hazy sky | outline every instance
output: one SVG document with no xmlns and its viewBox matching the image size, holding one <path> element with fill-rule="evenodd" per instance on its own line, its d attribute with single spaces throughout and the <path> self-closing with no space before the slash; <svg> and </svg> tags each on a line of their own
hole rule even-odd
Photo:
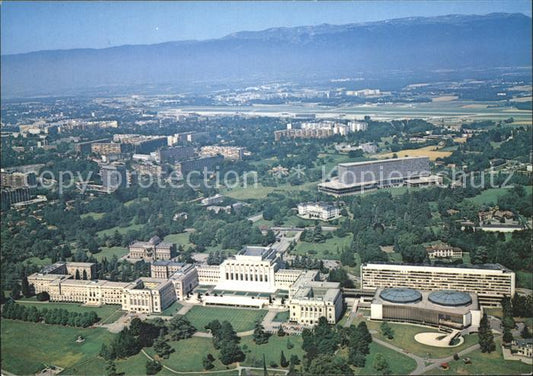
<svg viewBox="0 0 533 376">
<path fill-rule="evenodd" d="M 1 15 L 1 54 L 8 54 L 51 49 L 90 48 L 101 48 L 129 44 L 148 44 L 180 40 L 218 38 L 233 32 L 245 30 L 262 30 L 270 27 L 312 25 L 324 23 L 341 24 L 414 16 L 429 16 L 449 14 L 485 14 L 493 12 L 518 12 L 531 16 L 531 0 L 481 0 L 467 1 L 442 0 L 420 1 L 393 1 L 311 2 L 300 1 L 292 2 L 148 2 L 14 2 L 4 1 L 0 3 Z"/>
</svg>

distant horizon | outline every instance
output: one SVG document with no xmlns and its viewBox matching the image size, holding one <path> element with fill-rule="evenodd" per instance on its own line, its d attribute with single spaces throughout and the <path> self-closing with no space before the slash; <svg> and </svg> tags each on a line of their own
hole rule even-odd
<svg viewBox="0 0 533 376">
<path fill-rule="evenodd" d="M 484 16 L 494 13 L 519 14 L 531 18 L 531 2 L 522 0 L 492 1 L 437 1 L 404 1 L 300 2 L 169 2 L 84 2 L 64 3 L 42 2 L 33 3 L 23 2 L 4 2 L 0 4 L 2 25 L 1 40 L 1 56 L 24 54 L 33 52 L 84 49 L 102 49 L 133 45 L 149 45 L 187 41 L 203 41 L 219 39 L 238 32 L 258 32 L 270 29 L 319 26 L 325 24 L 337 26 L 378 22 L 408 18 L 433 18 L 453 15 Z M 264 16 L 257 18 L 257 12 Z"/>
<path fill-rule="evenodd" d="M 48 49 L 9 54 L 3 54 L 0 56 L 21 55 L 41 52 L 52 51 L 87 50 L 99 50 L 117 48 L 128 46 L 132 46 L 155 45 L 178 42 L 201 42 L 226 38 L 234 34 L 245 33 L 260 33 L 268 30 L 312 27 L 316 27 L 324 25 L 335 26 L 342 26 L 355 25 L 370 24 L 413 18 L 429 19 L 430 18 L 438 18 L 452 16 L 477 16 L 481 17 L 488 16 L 492 14 L 505 14 L 514 15 L 519 14 L 529 18 L 533 17 L 520 12 L 491 12 L 493 13 L 481 14 L 461 14 L 453 13 L 434 16 L 412 16 L 393 18 L 389 18 L 380 20 L 345 23 L 336 24 L 332 23 L 322 23 L 310 25 L 311 24 L 292 26 L 281 26 L 269 27 L 258 30 L 239 30 L 217 37 L 205 39 L 191 39 L 169 40 L 153 43 L 122 44 L 104 47 L 81 47 L 57 49 Z"/>
</svg>

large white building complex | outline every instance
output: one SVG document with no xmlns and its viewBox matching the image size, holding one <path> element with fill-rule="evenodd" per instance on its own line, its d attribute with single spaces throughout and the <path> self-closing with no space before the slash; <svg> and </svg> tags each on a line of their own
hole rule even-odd
<svg viewBox="0 0 533 376">
<path fill-rule="evenodd" d="M 404 322 L 461 330 L 469 327 L 478 328 L 483 311 L 479 304 L 476 294 L 452 290 L 424 291 L 408 288 L 378 288 L 371 304 L 371 311 L 370 318 L 374 320 L 380 320 Z"/>
<path fill-rule="evenodd" d="M 318 271 L 308 271 L 301 274 L 297 280 L 291 287 L 289 291 L 289 320 L 304 325 L 313 325 L 317 324 L 320 317 L 325 317 L 330 324 L 334 324 L 339 320 L 343 310 L 343 299 L 339 283 L 335 282 L 326 282 L 317 280 L 318 276 Z"/>
<path fill-rule="evenodd" d="M 307 202 L 298 204 L 297 208 L 299 217 L 307 219 L 319 219 L 325 221 L 333 220 L 340 217 L 340 211 L 338 207 L 332 204 L 325 202 Z"/>
<path fill-rule="evenodd" d="M 442 177 L 431 175 L 428 157 L 405 157 L 372 161 L 345 163 L 338 164 L 337 169 L 338 176 L 332 179 L 328 182 L 320 183 L 318 186 L 319 191 L 337 196 L 359 193 L 368 190 L 393 186 L 408 185 L 420 186 L 429 185 L 438 185 L 442 183 Z"/>
<path fill-rule="evenodd" d="M 83 268 L 91 269 L 95 265 L 90 263 L 56 263 L 45 268 L 39 272 L 28 276 L 28 281 L 35 293 L 48 292 L 51 301 L 74 302 L 97 306 L 108 304 L 121 305 L 122 309 L 126 311 L 148 313 L 157 313 L 161 312 L 175 301 L 182 298 L 197 286 L 197 272 L 193 266 L 184 264 L 174 265 L 175 271 L 167 278 L 156 278 L 142 277 L 132 282 L 119 282 L 103 280 L 92 280 L 74 279 L 73 271 Z"/>
<path fill-rule="evenodd" d="M 209 305 L 235 306 L 260 308 L 269 303 L 269 297 L 277 292 L 284 292 L 288 297 L 288 304 L 290 311 L 290 320 L 304 325 L 312 325 L 317 323 L 319 317 L 325 316 L 330 323 L 335 323 L 340 317 L 343 307 L 343 299 L 338 283 L 318 281 L 319 271 L 308 271 L 289 269 L 283 269 L 283 260 L 274 248 L 247 246 L 233 257 L 226 260 L 219 266 L 209 265 L 197 266 L 200 285 L 215 285 L 214 294 L 202 297 L 204 304 Z"/>
<path fill-rule="evenodd" d="M 138 260 L 142 259 L 146 261 L 161 260 L 170 260 L 175 247 L 175 245 L 171 243 L 162 242 L 160 238 L 154 235 L 148 242 L 140 242 L 140 241 L 130 244 L 129 249 L 129 253 L 128 257 L 134 260 Z"/>
<path fill-rule="evenodd" d="M 343 300 L 340 288 L 338 283 L 319 281 L 319 271 L 308 271 L 292 269 L 285 269 L 282 257 L 274 248 L 266 247 L 246 246 L 235 255 L 223 261 L 220 265 L 186 264 L 168 260 L 156 260 L 151 263 L 151 277 L 142 277 L 132 282 L 116 282 L 104 280 L 74 279 L 74 273 L 79 276 L 79 270 L 90 270 L 83 275 L 95 276 L 93 263 L 57 263 L 29 276 L 28 281 L 36 293 L 48 292 L 51 301 L 77 302 L 90 305 L 117 304 L 125 311 L 147 313 L 160 313 L 175 301 L 190 298 L 199 303 L 206 305 L 260 308 L 272 303 L 271 298 L 275 297 L 277 307 L 288 306 L 290 310 L 290 320 L 304 325 L 315 325 L 319 317 L 324 316 L 331 323 L 335 323 L 340 317 L 343 307 Z M 193 291 L 200 286 L 203 293 Z"/>
<path fill-rule="evenodd" d="M 453 290 L 476 294 L 481 305 L 488 306 L 499 306 L 504 296 L 512 297 L 515 292 L 515 273 L 499 264 L 490 264 L 452 267 L 452 266 L 410 265 L 400 264 L 384 264 L 370 263 L 361 265 L 361 286 L 363 290 L 372 291 L 381 288 L 408 288 L 428 291 Z"/>
</svg>

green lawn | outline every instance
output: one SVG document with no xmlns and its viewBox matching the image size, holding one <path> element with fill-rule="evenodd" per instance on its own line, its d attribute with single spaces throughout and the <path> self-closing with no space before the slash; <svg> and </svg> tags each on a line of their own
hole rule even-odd
<svg viewBox="0 0 533 376">
<path fill-rule="evenodd" d="M 108 235 L 108 236 L 112 235 L 115 231 L 115 230 L 119 232 L 120 234 L 124 234 L 131 230 L 138 230 L 142 228 L 144 226 L 141 224 L 132 224 L 130 225 L 125 227 L 121 227 L 117 226 L 107 229 L 96 232 L 98 236 Z"/>
<path fill-rule="evenodd" d="M 173 341 L 167 343 L 175 350 L 168 359 L 162 359 L 161 363 L 177 371 L 203 371 L 203 366 L 202 361 L 203 357 L 209 353 L 213 355 L 217 359 L 214 363 L 215 367 L 213 370 L 222 370 L 227 368 L 218 360 L 219 352 L 213 346 L 211 338 L 193 337 L 188 339 L 175 342 Z M 151 356 L 155 355 L 153 348 L 145 348 L 146 352 Z"/>
<path fill-rule="evenodd" d="M 112 260 L 110 259 L 115 255 L 119 258 L 120 258 L 125 255 L 129 252 L 127 248 L 121 247 L 101 247 L 101 252 L 94 254 L 94 257 L 98 260 L 96 261 L 101 261 L 104 257 L 108 260 Z"/>
<path fill-rule="evenodd" d="M 516 274 L 517 283 L 517 287 L 522 288 L 533 289 L 533 273 L 524 271 L 517 271 Z"/>
<path fill-rule="evenodd" d="M 465 349 L 470 346 L 478 343 L 478 338 L 477 334 L 472 334 L 464 336 L 464 343 L 459 346 L 451 348 L 440 348 L 428 346 L 417 342 L 414 338 L 415 334 L 426 332 L 438 332 L 432 328 L 426 328 L 412 325 L 389 323 L 389 325 L 394 329 L 394 339 L 390 340 L 384 338 L 378 328 L 377 338 L 378 338 L 391 343 L 411 353 L 424 357 L 428 356 L 428 352 L 430 358 L 439 358 L 453 355 L 453 354 Z"/>
<path fill-rule="evenodd" d="M 242 364 L 246 366 L 262 367 L 263 361 L 263 353 L 265 356 L 266 364 L 270 369 L 270 363 L 273 361 L 280 365 L 280 361 L 281 351 L 283 350 L 286 359 L 289 360 L 291 355 L 297 355 L 302 361 L 304 353 L 301 347 L 302 343 L 302 339 L 301 336 L 289 336 L 279 337 L 275 334 L 269 338 L 269 343 L 261 345 L 254 344 L 252 336 L 243 337 L 241 341 L 241 347 L 245 348 L 246 359 Z M 288 339 L 295 346 L 291 349 L 287 349 L 287 343 Z"/>
<path fill-rule="evenodd" d="M 497 204 L 498 198 L 508 192 L 508 189 L 504 188 L 491 188 L 483 191 L 479 194 L 474 197 L 467 199 L 480 205 L 490 205 L 492 206 Z"/>
<path fill-rule="evenodd" d="M 189 240 L 189 233 L 185 232 L 184 233 L 174 234 L 172 234 L 165 236 L 163 240 L 166 242 L 175 243 L 178 248 L 180 246 L 178 245 L 183 245 L 185 248 L 190 247 L 194 246 L 193 245 Z"/>
<path fill-rule="evenodd" d="M 26 305 L 27 306 L 34 306 L 40 309 L 46 308 L 49 309 L 58 308 L 65 309 L 72 312 L 81 312 L 79 313 L 95 311 L 102 321 L 107 321 L 114 313 L 118 311 L 122 312 L 120 306 L 116 305 L 103 305 L 100 307 L 91 307 L 83 306 L 79 304 L 75 303 L 67 303 L 45 302 L 28 301 L 18 300 L 17 303 Z"/>
<path fill-rule="evenodd" d="M 230 189 L 228 188 L 221 191 L 221 194 L 238 200 L 259 199 L 265 198 L 268 194 L 276 191 L 283 192 L 287 193 L 288 192 L 311 191 L 316 191 L 318 182 L 309 182 L 299 185 L 292 186 L 288 184 L 281 185 L 277 187 L 265 187 L 258 183 L 257 187 L 253 187 L 253 182 L 250 182 L 247 188 L 242 187 L 238 187 Z"/>
<path fill-rule="evenodd" d="M 166 309 L 162 311 L 161 315 L 166 316 L 172 316 L 180 310 L 183 306 L 184 305 L 182 305 L 176 301 L 168 307 Z"/>
<path fill-rule="evenodd" d="M 291 254 L 296 255 L 306 255 L 314 258 L 323 259 L 333 259 L 338 260 L 343 249 L 351 244 L 352 236 L 346 236 L 342 238 L 336 237 L 334 236 L 333 238 L 329 239 L 322 243 L 310 243 L 302 241 L 298 242 L 294 250 L 291 251 Z M 339 253 L 336 252 L 338 247 Z M 317 253 L 313 253 L 314 250 Z"/>
<path fill-rule="evenodd" d="M 429 374 L 440 375 L 442 374 L 453 375 L 461 374 L 468 375 L 500 375 L 523 374 L 530 374 L 532 369 L 531 365 L 528 365 L 519 361 L 504 361 L 501 350 L 501 342 L 498 338 L 496 341 L 496 351 L 489 354 L 480 352 L 482 350 L 476 350 L 466 355 L 473 363 L 466 366 L 462 360 L 449 362 L 450 368 L 451 369 L 445 370 L 438 368 L 426 373 Z"/>
<path fill-rule="evenodd" d="M 91 212 L 80 215 L 80 216 L 82 219 L 85 218 L 90 217 L 96 220 L 98 220 L 102 218 L 105 214 L 105 213 L 104 213 Z"/>
<path fill-rule="evenodd" d="M 27 375 L 35 373 L 42 369 L 44 363 L 70 369 L 66 374 L 104 374 L 105 362 L 96 358 L 103 342 L 109 342 L 114 335 L 102 328 L 90 329 L 76 328 L 1 319 L 1 347 L 2 369 L 17 374 Z M 79 334 L 86 339 L 82 344 L 74 342 Z M 90 368 L 86 367 L 88 363 L 92 364 Z"/>
<path fill-rule="evenodd" d="M 373 342 L 370 345 L 370 353 L 366 359 L 365 368 L 355 368 L 356 374 L 367 375 L 375 375 L 376 371 L 373 367 L 374 360 L 377 354 L 380 353 L 385 357 L 393 374 L 406 375 L 410 374 L 416 367 L 416 362 L 412 359 L 395 351 Z"/>
<path fill-rule="evenodd" d="M 265 310 L 253 310 L 228 308 L 195 306 L 184 316 L 200 331 L 207 331 L 204 328 L 208 323 L 214 320 L 225 321 L 229 321 L 236 332 L 248 331 L 254 328 L 256 321 L 263 319 L 267 311 Z"/>
<path fill-rule="evenodd" d="M 42 266 L 49 265 L 52 263 L 50 258 L 39 259 L 38 257 L 30 257 L 23 262 L 27 264 L 29 264 L 30 263 L 34 265 Z"/>
<path fill-rule="evenodd" d="M 290 313 L 289 311 L 285 311 L 283 312 L 278 312 L 275 316 L 273 320 L 275 322 L 287 322 L 289 318 Z"/>
</svg>

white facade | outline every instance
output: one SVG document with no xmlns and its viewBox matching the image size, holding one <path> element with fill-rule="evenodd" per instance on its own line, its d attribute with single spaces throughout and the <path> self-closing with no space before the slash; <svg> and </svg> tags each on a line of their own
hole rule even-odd
<svg viewBox="0 0 533 376">
<path fill-rule="evenodd" d="M 444 290 L 452 290 L 463 291 L 477 294 L 482 305 L 488 305 L 499 306 L 504 296 L 514 296 L 515 290 L 515 273 L 500 265 L 496 264 L 474 267 L 447 267 L 423 265 L 388 264 L 372 264 L 361 265 L 361 288 L 367 290 L 389 287 L 405 287 L 429 291 Z"/>
<path fill-rule="evenodd" d="M 339 208 L 335 206 L 328 203 L 322 202 L 307 202 L 298 204 L 298 216 L 308 219 L 319 219 L 324 221 L 328 221 L 340 217 L 340 212 Z"/>
</svg>

